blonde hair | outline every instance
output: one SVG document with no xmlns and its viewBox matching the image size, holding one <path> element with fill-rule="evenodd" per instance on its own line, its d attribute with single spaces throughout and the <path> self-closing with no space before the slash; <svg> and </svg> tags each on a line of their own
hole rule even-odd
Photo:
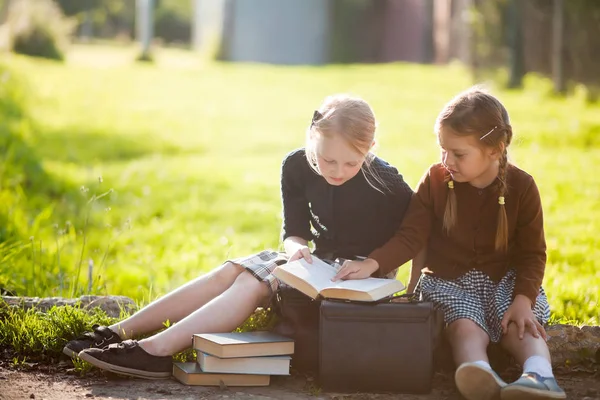
<svg viewBox="0 0 600 400">
<path fill-rule="evenodd" d="M 508 114 L 501 102 L 493 96 L 478 87 L 474 87 L 458 95 L 446 104 L 436 120 L 435 129 L 438 135 L 442 127 L 451 129 L 454 134 L 461 136 L 476 136 L 482 145 L 503 150 L 499 160 L 498 185 L 497 184 L 499 208 L 495 244 L 496 250 L 506 251 L 508 246 L 508 225 L 505 204 L 505 197 L 507 190 L 506 172 L 508 165 L 507 149 L 511 142 L 513 134 Z M 448 187 L 448 193 L 443 222 L 443 227 L 448 234 L 455 224 L 457 217 L 457 202 L 454 190 L 454 183 L 448 173 L 446 180 Z"/>
<path fill-rule="evenodd" d="M 361 170 L 367 181 L 374 189 L 383 192 L 368 178 L 371 177 L 383 188 L 390 190 L 386 184 L 371 164 L 375 156 L 372 150 L 377 124 L 374 112 L 367 102 L 360 98 L 344 94 L 337 94 L 326 98 L 314 115 L 306 134 L 306 155 L 309 165 L 318 175 L 322 173 L 318 170 L 316 149 L 314 141 L 314 132 L 329 137 L 336 134 L 341 136 L 353 150 L 366 157 Z"/>
</svg>

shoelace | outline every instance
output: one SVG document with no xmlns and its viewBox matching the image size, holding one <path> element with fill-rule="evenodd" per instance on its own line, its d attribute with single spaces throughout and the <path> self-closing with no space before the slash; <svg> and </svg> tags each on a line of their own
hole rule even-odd
<svg viewBox="0 0 600 400">
<path fill-rule="evenodd" d="M 100 346 L 106 342 L 114 338 L 114 334 L 110 332 L 109 328 L 100 329 L 101 327 L 95 323 L 92 327 L 93 332 L 87 332 L 80 336 L 77 340 L 93 340 L 95 345 Z"/>
<path fill-rule="evenodd" d="M 109 345 L 108 349 L 113 349 L 129 351 L 133 350 L 138 345 L 136 341 L 132 340 L 127 340 L 119 343 Z"/>
</svg>

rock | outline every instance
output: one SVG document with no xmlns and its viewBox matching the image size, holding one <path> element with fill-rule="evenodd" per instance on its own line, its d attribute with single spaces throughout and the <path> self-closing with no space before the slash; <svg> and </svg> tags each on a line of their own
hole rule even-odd
<svg viewBox="0 0 600 400">
<path fill-rule="evenodd" d="M 586 326 L 580 327 L 569 325 L 558 324 L 547 327 L 548 340 L 548 344 L 554 365 L 569 365 L 581 363 L 595 363 L 599 351 L 600 353 L 600 326 Z"/>
<path fill-rule="evenodd" d="M 599 393 L 598 392 L 596 389 L 592 388 L 588 388 L 585 394 L 587 395 L 585 396 L 595 396 Z"/>
<path fill-rule="evenodd" d="M 122 310 L 130 314 L 134 313 L 137 309 L 135 302 L 131 299 L 125 296 L 82 296 L 81 300 L 89 298 L 89 303 L 83 308 L 88 309 L 92 309 L 96 307 L 99 307 L 112 317 L 120 317 Z"/>
<path fill-rule="evenodd" d="M 43 312 L 47 311 L 54 306 L 64 306 L 68 305 L 77 307 L 78 306 L 85 309 L 91 309 L 95 307 L 100 307 L 108 316 L 117 318 L 120 317 L 122 309 L 127 312 L 132 313 L 136 311 L 137 307 L 133 300 L 125 296 L 82 296 L 79 298 L 73 298 L 51 297 L 45 298 L 29 297 L 2 296 L 2 300 L 10 306 L 21 307 L 28 309 L 34 307 Z"/>
</svg>

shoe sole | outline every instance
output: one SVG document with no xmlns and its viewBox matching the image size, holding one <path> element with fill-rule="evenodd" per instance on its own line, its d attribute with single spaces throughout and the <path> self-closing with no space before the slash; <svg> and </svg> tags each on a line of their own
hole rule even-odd
<svg viewBox="0 0 600 400">
<path fill-rule="evenodd" d="M 514 385 L 516 386 L 509 386 L 501 390 L 501 400 L 545 400 L 562 399 L 566 399 L 566 394 L 537 389 L 521 386 Z"/>
<path fill-rule="evenodd" d="M 489 370 L 474 364 L 461 365 L 456 371 L 455 378 L 456 385 L 460 393 L 468 400 L 495 400 L 500 399 L 500 393 L 502 388 L 506 386 L 504 382 L 495 377 L 493 373 Z"/>
<path fill-rule="evenodd" d="M 78 356 L 78 353 L 66 347 L 64 347 L 62 353 L 72 358 L 74 358 Z"/>
<path fill-rule="evenodd" d="M 172 376 L 172 372 L 152 372 L 146 371 L 123 367 L 105 362 L 94 357 L 82 351 L 78 355 L 82 360 L 86 361 L 95 366 L 104 370 L 111 372 L 134 377 L 146 379 L 168 379 Z"/>
</svg>

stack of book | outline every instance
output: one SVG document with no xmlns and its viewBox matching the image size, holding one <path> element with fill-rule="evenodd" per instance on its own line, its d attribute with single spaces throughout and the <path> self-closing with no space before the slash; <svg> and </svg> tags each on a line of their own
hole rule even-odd
<svg viewBox="0 0 600 400">
<path fill-rule="evenodd" d="M 294 351 L 294 343 L 292 339 L 266 331 L 257 332 L 202 334 L 194 334 L 193 339 L 193 347 L 197 353 L 197 362 L 174 363 L 173 370 L 174 377 L 181 382 L 188 385 L 217 386 L 269 386 L 271 375 L 289 375 L 291 355 Z"/>
</svg>

